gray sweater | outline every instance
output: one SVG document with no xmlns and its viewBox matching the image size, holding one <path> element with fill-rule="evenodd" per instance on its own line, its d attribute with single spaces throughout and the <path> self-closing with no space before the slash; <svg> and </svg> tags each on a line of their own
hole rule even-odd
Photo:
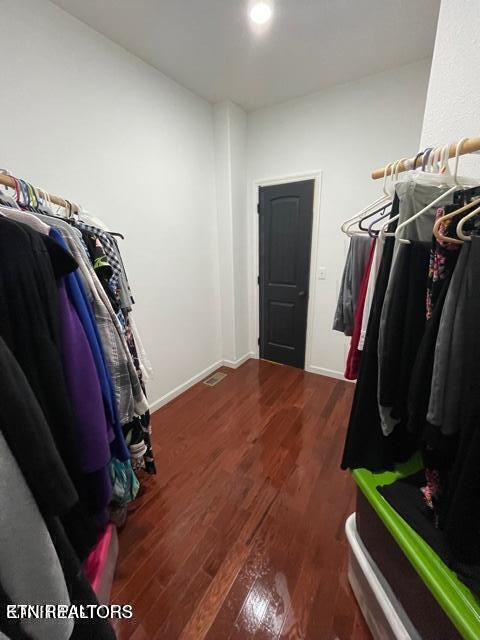
<svg viewBox="0 0 480 640">
<path fill-rule="evenodd" d="M 12 603 L 29 605 L 56 604 L 70 605 L 70 599 L 61 566 L 53 543 L 41 514 L 19 467 L 3 435 L 0 431 L 0 582 Z M 68 640 L 73 632 L 74 621 L 67 619 L 25 619 L 20 623 L 23 630 L 34 640 Z"/>
</svg>

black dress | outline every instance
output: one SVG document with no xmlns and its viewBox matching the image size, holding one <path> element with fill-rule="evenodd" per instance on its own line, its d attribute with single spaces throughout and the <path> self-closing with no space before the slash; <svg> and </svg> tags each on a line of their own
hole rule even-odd
<svg viewBox="0 0 480 640">
<path fill-rule="evenodd" d="M 394 245 L 394 237 L 386 238 L 372 302 L 364 348 L 361 360 L 341 465 L 343 469 L 364 467 L 374 471 L 392 469 L 397 461 L 407 459 L 413 451 L 411 441 L 404 430 L 399 430 L 388 437 L 384 437 L 381 427 L 377 398 L 378 362 L 378 343 L 380 318 L 391 269 Z M 392 217 L 398 214 L 399 201 L 396 195 L 390 212 Z M 394 231 L 396 226 L 394 223 L 389 230 Z"/>
<path fill-rule="evenodd" d="M 480 280 L 480 237 L 474 236 L 465 275 L 467 291 L 467 303 L 463 326 L 465 351 L 455 356 L 461 358 L 463 366 L 462 393 L 460 404 L 459 427 L 459 443 L 454 465 L 448 476 L 444 499 L 442 503 L 441 520 L 448 544 L 457 558 L 464 562 L 480 563 L 480 511 L 477 507 L 480 490 L 480 342 L 478 330 L 480 323 L 480 290 L 478 284 Z"/>
<path fill-rule="evenodd" d="M 0 335 L 20 366 L 39 406 L 61 460 L 80 497 L 88 494 L 85 477 L 81 474 L 77 460 L 74 418 L 66 386 L 60 350 L 58 293 L 56 277 L 60 277 L 77 267 L 71 256 L 48 237 L 44 236 L 27 226 L 4 218 L 0 218 L 0 329 Z M 83 559 L 95 543 L 98 535 L 98 527 L 82 503 L 77 500 L 71 509 L 63 512 L 62 519 L 70 539 L 78 555 Z M 27 454 L 32 458 L 41 453 L 26 442 Z M 4 395 L 4 411 L 10 410 L 14 405 L 9 404 L 9 395 Z M 15 455 L 14 447 L 5 435 L 8 443 Z M 10 420 L 14 421 L 14 415 L 9 415 Z"/>
<path fill-rule="evenodd" d="M 392 276 L 391 299 L 386 320 L 383 348 L 380 358 L 384 373 L 380 390 L 380 401 L 383 406 L 391 408 L 391 416 L 399 422 L 395 430 L 404 428 L 404 422 L 407 416 L 407 404 L 406 399 L 417 351 L 425 330 L 425 300 L 427 284 L 429 257 L 429 244 L 413 241 L 409 244 L 402 244 L 399 248 L 397 259 Z"/>
<path fill-rule="evenodd" d="M 388 486 L 379 488 L 380 492 L 403 518 L 413 527 L 476 594 L 480 596 L 480 512 L 477 507 L 480 490 L 480 367 L 480 341 L 477 336 L 480 323 L 480 238 L 473 236 L 464 278 L 467 302 L 461 328 L 464 333 L 464 350 L 454 355 L 462 361 L 461 374 L 462 395 L 459 402 L 458 433 L 448 439 L 445 435 L 431 452 L 424 452 L 427 458 L 427 464 L 440 469 L 441 491 L 438 495 L 432 511 L 424 497 L 425 476 L 423 472 Z M 441 290 L 438 295 L 431 321 L 435 321 L 435 315 L 440 309 L 445 291 Z M 435 443 L 431 437 L 430 444 L 435 447 Z"/>
</svg>

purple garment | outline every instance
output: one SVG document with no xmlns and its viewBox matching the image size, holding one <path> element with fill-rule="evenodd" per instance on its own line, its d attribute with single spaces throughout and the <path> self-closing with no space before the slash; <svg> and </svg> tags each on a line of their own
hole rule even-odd
<svg viewBox="0 0 480 640">
<path fill-rule="evenodd" d="M 110 447 L 111 430 L 107 423 L 101 388 L 89 343 L 77 313 L 67 295 L 63 277 L 59 282 L 58 294 L 61 335 L 62 358 L 66 383 L 75 417 L 79 467 L 82 472 L 87 474 L 98 471 L 107 466 L 111 458 Z"/>
<path fill-rule="evenodd" d="M 113 456 L 124 462 L 130 459 L 130 452 L 123 433 L 122 426 L 119 421 L 115 394 L 112 381 L 106 365 L 102 346 L 95 319 L 79 276 L 77 271 L 65 275 L 65 283 L 68 296 L 76 311 L 87 336 L 94 359 L 102 391 L 109 429 L 109 436 L 114 436 L 110 449 Z M 68 251 L 67 245 L 60 232 L 52 227 L 49 234 L 61 247 Z"/>
</svg>

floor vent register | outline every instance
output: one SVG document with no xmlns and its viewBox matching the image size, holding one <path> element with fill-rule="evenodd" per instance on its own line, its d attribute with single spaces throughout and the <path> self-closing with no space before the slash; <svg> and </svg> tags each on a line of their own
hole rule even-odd
<svg viewBox="0 0 480 640">
<path fill-rule="evenodd" d="M 216 385 L 221 381 L 228 375 L 226 374 L 221 372 L 217 372 L 211 376 L 204 381 L 203 383 L 208 386 L 212 387 Z"/>
</svg>

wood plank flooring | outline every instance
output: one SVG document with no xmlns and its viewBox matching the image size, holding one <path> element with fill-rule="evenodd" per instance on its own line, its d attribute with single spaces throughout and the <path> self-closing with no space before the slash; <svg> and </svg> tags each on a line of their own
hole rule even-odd
<svg viewBox="0 0 480 640">
<path fill-rule="evenodd" d="M 120 550 L 111 602 L 134 605 L 134 619 L 117 621 L 115 626 L 119 640 L 274 640 L 367 640 L 371 637 L 351 592 L 346 575 L 347 557 L 343 523 L 354 508 L 354 485 L 349 475 L 338 469 L 353 391 L 351 384 L 262 361 L 250 360 L 237 370 L 221 369 L 229 375 L 214 388 L 200 383 L 154 414 L 152 421 L 158 476 L 143 478 L 143 490 L 120 534 Z"/>
</svg>

